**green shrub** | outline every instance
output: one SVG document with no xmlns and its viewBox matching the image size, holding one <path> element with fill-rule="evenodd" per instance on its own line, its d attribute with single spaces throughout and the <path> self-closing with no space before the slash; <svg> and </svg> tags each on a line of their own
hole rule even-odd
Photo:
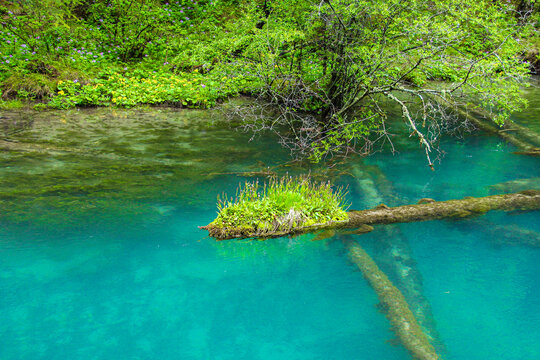
<svg viewBox="0 0 540 360">
<path fill-rule="evenodd" d="M 346 193 L 341 187 L 333 191 L 329 183 L 314 183 L 306 177 L 284 177 L 280 179 L 274 178 L 262 186 L 257 182 L 248 182 L 238 188 L 235 199 L 230 199 L 226 196 L 218 197 L 218 217 L 208 226 L 213 233 L 221 233 L 221 237 L 254 236 L 267 236 L 297 228 L 347 220 L 348 216 L 345 210 L 347 206 L 345 200 Z"/>
<path fill-rule="evenodd" d="M 130 107 L 142 104 L 166 104 L 194 108 L 206 108 L 214 106 L 218 101 L 237 94 L 253 85 L 255 79 L 249 79 L 242 77 L 229 76 L 224 73 L 216 72 L 209 75 L 200 74 L 198 69 L 191 73 L 174 74 L 165 72 L 155 73 L 136 70 L 130 73 L 108 72 L 102 73 L 99 77 L 85 84 L 77 80 L 69 81 L 59 81 L 56 94 L 49 103 L 49 107 L 63 109 L 78 106 L 113 106 Z"/>
</svg>

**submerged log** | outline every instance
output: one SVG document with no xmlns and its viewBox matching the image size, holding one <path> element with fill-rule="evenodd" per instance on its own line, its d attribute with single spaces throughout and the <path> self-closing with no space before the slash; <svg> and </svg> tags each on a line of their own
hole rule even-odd
<svg viewBox="0 0 540 360">
<path fill-rule="evenodd" d="M 65 153 L 70 152 L 69 149 L 59 148 L 51 145 L 43 144 L 38 144 L 22 143 L 15 141 L 11 141 L 0 139 L 0 151 L 9 151 L 26 152 L 49 153 L 57 154 L 60 153 Z"/>
<path fill-rule="evenodd" d="M 517 246 L 540 247 L 540 234 L 532 230 L 526 229 L 516 225 L 494 225 L 487 228 L 487 232 L 491 234 L 492 242 L 496 245 L 510 245 Z"/>
<path fill-rule="evenodd" d="M 463 222 L 459 224 L 458 229 L 469 234 L 472 231 L 481 231 L 486 234 L 486 238 L 492 245 L 497 247 L 504 246 L 523 246 L 535 248 L 540 248 L 540 234 L 536 231 L 525 228 L 516 224 L 498 224 L 489 220 L 483 219 L 471 219 L 473 220 Z"/>
<path fill-rule="evenodd" d="M 102 154 L 93 150 L 59 146 L 43 143 L 32 143 L 15 141 L 3 139 L 0 139 L 0 151 L 27 153 L 35 153 L 53 155 L 58 155 L 75 154 L 79 156 L 100 157 L 98 158 L 112 159 L 121 158 L 117 155 L 113 154 Z"/>
<path fill-rule="evenodd" d="M 474 124 L 479 128 L 487 132 L 493 133 L 495 134 L 504 140 L 516 146 L 522 151 L 518 152 L 518 153 L 527 155 L 531 154 L 535 154 L 539 151 L 538 147 L 531 143 L 526 139 L 513 132 L 508 129 L 502 128 L 497 127 L 495 124 L 490 122 L 463 110 L 459 110 L 458 112 Z"/>
<path fill-rule="evenodd" d="M 500 183 L 489 186 L 490 192 L 505 193 L 509 193 L 523 191 L 529 189 L 540 189 L 540 177 L 534 177 L 536 178 L 521 179 L 513 180 Z"/>
<path fill-rule="evenodd" d="M 370 225 L 412 222 L 453 218 L 463 218 L 475 215 L 480 215 L 492 210 L 502 210 L 506 211 L 521 210 L 540 210 L 540 190 L 527 190 L 517 193 L 487 196 L 479 198 L 469 197 L 460 200 L 436 201 L 424 201 L 420 204 L 391 207 L 382 204 L 370 210 L 351 211 L 347 212 L 349 219 L 344 221 L 338 221 L 312 225 L 295 227 L 283 231 L 267 232 L 263 234 L 246 232 L 243 228 L 234 229 L 217 227 L 211 224 L 199 227 L 209 231 L 209 235 L 220 240 L 236 238 L 261 237 L 276 237 L 313 232 L 324 229 L 341 228 L 357 228 L 363 225 Z"/>
<path fill-rule="evenodd" d="M 381 304 L 381 307 L 392 325 L 392 328 L 399 340 L 408 351 L 414 359 L 425 360 L 436 360 L 440 358 L 411 311 L 403 295 L 392 283 L 372 259 L 359 244 L 353 241 L 347 241 L 347 245 L 351 261 L 356 264 L 377 294 Z"/>
<path fill-rule="evenodd" d="M 458 107 L 454 109 L 458 112 L 457 113 L 464 117 L 478 128 L 484 131 L 495 134 L 504 140 L 514 145 L 521 150 L 515 153 L 517 154 L 537 156 L 540 154 L 540 135 L 531 130 L 526 128 L 511 121 L 507 122 L 502 128 L 498 127 L 493 121 L 489 120 L 489 114 L 480 110 L 470 111 Z M 445 106 L 449 106 L 444 100 L 432 95 L 431 99 L 440 105 Z"/>
<path fill-rule="evenodd" d="M 513 154 L 521 155 L 536 156 L 540 156 L 540 148 L 534 148 L 530 150 L 520 151 L 513 152 Z"/>
<path fill-rule="evenodd" d="M 532 147 L 534 147 L 539 151 L 540 143 L 540 134 L 534 131 L 511 120 L 507 120 L 501 128 L 497 128 L 497 131 L 501 133 L 509 133 L 516 138 Z M 477 109 L 473 111 L 473 115 L 480 121 L 484 123 L 493 123 L 490 119 L 490 114 L 486 111 L 481 109 Z"/>
<path fill-rule="evenodd" d="M 375 242 L 374 247 L 374 257 L 382 271 L 384 271 L 393 282 L 396 287 L 400 290 L 408 304 L 410 309 L 430 342 L 439 352 L 444 352 L 445 346 L 437 330 L 437 326 L 433 314 L 430 303 L 424 294 L 422 275 L 419 270 L 408 240 L 403 234 L 399 225 L 394 224 L 381 227 L 377 231 L 372 238 Z"/>
<path fill-rule="evenodd" d="M 382 227 L 374 234 L 376 243 L 375 258 L 380 268 L 392 279 L 395 286 L 400 290 L 408 304 L 410 309 L 427 337 L 438 352 L 444 352 L 444 344 L 438 333 L 429 301 L 424 295 L 422 280 L 422 276 L 416 265 L 413 254 L 406 236 L 401 231 L 400 226 L 396 224 Z M 354 184 L 358 187 L 357 192 L 363 196 L 364 204 L 373 206 L 382 202 L 403 202 L 396 193 L 392 184 L 378 166 L 362 165 L 354 164 L 352 170 L 355 180 Z M 425 202 L 432 202 L 432 199 L 421 199 Z M 345 230 L 340 230 L 339 234 L 344 234 Z"/>
</svg>

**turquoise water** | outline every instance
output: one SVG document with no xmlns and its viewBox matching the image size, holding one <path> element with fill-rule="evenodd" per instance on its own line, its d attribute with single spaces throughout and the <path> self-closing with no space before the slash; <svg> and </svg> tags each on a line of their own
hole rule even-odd
<svg viewBox="0 0 540 360">
<path fill-rule="evenodd" d="M 370 207 L 382 202 L 393 205 L 415 202 L 424 196 L 440 200 L 494 193 L 489 185 L 524 178 L 540 177 L 538 158 L 511 154 L 514 149 L 496 138 L 483 135 L 443 141 L 446 156 L 433 173 L 415 142 L 401 146 L 399 157 L 381 153 L 367 159 L 352 158 L 325 171 L 326 166 L 288 163 L 288 154 L 270 136 L 248 143 L 249 135 L 229 129 L 219 121 L 219 113 L 160 110 L 90 110 L 36 115 L 5 113 L 12 121 L 6 129 L 11 139 L 39 145 L 39 151 L 0 152 L 0 309 L 0 359 L 410 359 L 409 353 L 396 343 L 388 321 L 377 307 L 377 295 L 348 258 L 340 236 L 313 242 L 313 235 L 258 241 L 214 241 L 196 227 L 214 219 L 216 195 L 234 190 L 244 171 L 306 172 L 348 186 L 352 208 Z M 355 237 L 410 302 L 411 309 L 428 315 L 423 323 L 444 359 L 540 359 L 540 247 L 521 243 L 507 231 L 523 229 L 540 233 L 539 212 L 527 213 L 494 213 L 478 219 L 419 223 L 377 228 L 373 233 Z"/>
</svg>

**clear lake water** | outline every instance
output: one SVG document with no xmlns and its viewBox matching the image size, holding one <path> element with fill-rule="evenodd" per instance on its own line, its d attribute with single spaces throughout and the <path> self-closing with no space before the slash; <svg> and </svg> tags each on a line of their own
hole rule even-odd
<svg viewBox="0 0 540 360">
<path fill-rule="evenodd" d="M 383 203 L 391 206 L 412 203 L 426 197 L 442 200 L 512 191 L 512 184 L 494 185 L 520 179 L 540 179 L 539 158 L 513 154 L 515 148 L 496 137 L 484 134 L 444 139 L 441 145 L 446 154 L 434 172 L 427 167 L 424 153 L 415 140 L 398 142 L 399 155 L 382 152 L 367 158 L 352 157 L 343 162 L 327 162 L 316 165 L 290 162 L 289 154 L 270 135 L 249 141 L 251 135 L 233 130 L 221 121 L 219 112 L 160 109 L 94 109 L 39 113 L 3 112 L 5 136 L 20 143 L 33 143 L 33 151 L 0 151 L 0 359 L 196 359 L 237 360 L 318 359 L 405 360 L 411 357 L 397 342 L 386 317 L 377 307 L 377 295 L 349 259 L 340 235 L 314 242 L 314 235 L 266 240 L 233 240 L 217 242 L 196 226 L 208 224 L 216 216 L 216 196 L 224 192 L 231 194 L 247 172 L 273 171 L 279 174 L 307 174 L 348 187 L 351 209 L 363 209 Z M 494 213 L 478 218 L 456 221 L 436 221 L 377 227 L 371 234 L 353 235 L 406 297 L 413 312 L 424 314 L 422 322 L 444 360 L 540 359 L 540 247 L 529 234 L 540 233 L 539 213 Z M 538 124 L 538 103 L 527 113 Z"/>
</svg>

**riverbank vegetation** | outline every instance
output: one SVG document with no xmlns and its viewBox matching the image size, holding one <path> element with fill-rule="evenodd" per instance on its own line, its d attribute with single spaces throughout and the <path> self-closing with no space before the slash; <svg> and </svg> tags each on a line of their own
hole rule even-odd
<svg viewBox="0 0 540 360">
<path fill-rule="evenodd" d="M 0 79 L 3 99 L 37 100 L 52 108 L 68 108 L 76 106 L 119 106 L 128 107 L 140 104 L 166 104 L 176 106 L 206 108 L 229 96 L 250 91 L 252 78 L 245 75 L 240 64 L 226 66 L 217 60 L 219 53 L 203 55 L 210 48 L 194 49 L 204 43 L 217 42 L 216 34 L 229 32 L 225 27 L 233 25 L 227 22 L 220 24 L 220 19 L 235 8 L 234 2 L 190 1 L 178 1 L 169 3 L 153 1 L 90 1 L 36 0 L 32 1 L 7 1 L 0 9 L 2 20 L 0 54 Z"/>
<path fill-rule="evenodd" d="M 299 155 L 317 161 L 329 155 L 353 151 L 370 152 L 377 141 L 391 141 L 387 124 L 389 103 L 398 106 L 407 125 L 425 149 L 429 165 L 433 165 L 429 153 L 442 132 L 459 127 L 457 109 L 483 107 L 499 125 L 507 121 L 509 114 L 526 106 L 519 92 L 531 67 L 537 66 L 539 4 L 528 0 L 503 2 L 452 0 L 437 3 L 418 0 L 351 1 L 217 0 L 142 1 L 138 0 L 16 0 L 4 2 L 0 9 L 0 86 L 2 93 L 2 107 L 13 107 L 27 100 L 40 102 L 38 108 L 70 108 L 78 106 L 107 106 L 130 107 L 141 104 L 159 104 L 195 108 L 211 107 L 231 96 L 242 94 L 256 96 L 262 101 L 235 109 L 251 131 L 279 131 L 281 143 Z M 266 105 L 270 105 L 275 117 L 261 117 Z"/>
</svg>

